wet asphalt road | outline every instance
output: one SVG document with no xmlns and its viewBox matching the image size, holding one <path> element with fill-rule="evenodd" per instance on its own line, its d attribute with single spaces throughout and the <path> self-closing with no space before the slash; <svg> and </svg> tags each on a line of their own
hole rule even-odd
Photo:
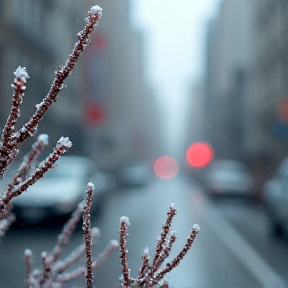
<svg viewBox="0 0 288 288">
<path fill-rule="evenodd" d="M 156 236 L 161 234 L 161 225 L 165 220 L 167 209 L 171 203 L 175 203 L 178 209 L 178 213 L 173 220 L 172 228 L 178 231 L 178 237 L 172 251 L 172 257 L 182 248 L 193 224 L 198 223 L 201 228 L 199 235 L 183 262 L 169 275 L 170 282 L 174 288 L 258 288 L 262 287 L 277 288 L 288 287 L 287 267 L 288 241 L 270 238 L 265 211 L 260 205 L 239 201 L 211 201 L 199 186 L 183 177 L 179 176 L 172 180 L 156 180 L 148 186 L 137 189 L 119 190 L 109 194 L 101 218 L 92 218 L 92 226 L 100 227 L 101 235 L 93 249 L 94 256 L 100 252 L 111 239 L 118 239 L 119 227 L 119 218 L 124 215 L 130 218 L 129 235 L 127 241 L 129 251 L 128 256 L 129 266 L 132 276 L 137 276 L 141 261 L 142 252 L 145 247 L 149 247 L 153 251 Z M 32 248 L 34 265 L 40 267 L 40 254 L 43 250 L 51 251 L 61 227 L 51 229 L 32 227 L 27 226 L 21 229 L 12 227 L 2 241 L 0 248 L 0 288 L 22 287 L 25 270 L 23 258 L 23 251 L 27 248 Z M 121 267 L 117 250 L 95 273 L 95 282 L 98 288 L 111 288 L 119 286 L 118 278 L 121 274 Z M 74 235 L 66 250 L 66 254 L 83 240 L 80 228 Z"/>
</svg>

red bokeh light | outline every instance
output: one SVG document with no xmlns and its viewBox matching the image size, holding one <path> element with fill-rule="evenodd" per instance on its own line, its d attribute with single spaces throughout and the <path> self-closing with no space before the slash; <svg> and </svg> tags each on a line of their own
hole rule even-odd
<svg viewBox="0 0 288 288">
<path fill-rule="evenodd" d="M 173 157 L 167 156 L 161 156 L 163 157 L 159 157 L 154 163 L 154 164 L 153 168 L 156 175 L 157 176 L 162 179 L 171 179 L 175 177 L 178 173 L 179 167 L 178 163 Z"/>
<path fill-rule="evenodd" d="M 186 159 L 191 166 L 198 167 L 203 167 L 210 163 L 213 157 L 214 153 L 212 148 L 208 143 L 202 142 L 199 142 L 192 144 L 188 149 L 186 153 Z"/>
</svg>

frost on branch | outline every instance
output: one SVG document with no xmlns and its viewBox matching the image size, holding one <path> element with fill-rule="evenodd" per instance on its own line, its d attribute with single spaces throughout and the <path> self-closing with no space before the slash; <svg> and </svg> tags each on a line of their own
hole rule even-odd
<svg viewBox="0 0 288 288">
<path fill-rule="evenodd" d="M 58 141 L 56 147 L 57 148 L 62 147 L 62 146 L 66 148 L 67 149 L 72 147 L 72 143 L 69 139 L 68 137 L 61 137 Z"/>
<path fill-rule="evenodd" d="M 88 15 L 91 15 L 96 16 L 98 13 L 99 20 L 101 19 L 102 15 L 102 11 L 103 9 L 97 5 L 93 6 L 92 6 L 88 12 Z"/>
<path fill-rule="evenodd" d="M 46 172 L 54 167 L 55 162 L 59 159 L 61 155 L 65 153 L 72 145 L 68 137 L 61 137 L 57 142 L 56 146 L 47 158 L 39 164 L 37 168 L 33 171 L 29 177 L 19 178 L 24 175 L 21 173 L 25 173 L 24 177 L 30 167 L 31 162 L 23 163 L 19 169 L 11 184 L 9 184 L 4 192 L 2 197 L 0 197 L 0 219 L 2 219 L 3 214 L 4 216 L 6 206 L 10 203 L 12 199 L 20 195 L 39 180 L 43 177 Z M 32 158 L 37 154 L 38 149 L 43 149 L 36 145 L 38 143 L 40 146 L 43 145 L 43 140 L 35 143 L 32 147 L 30 154 Z"/>
<path fill-rule="evenodd" d="M 169 207 L 166 220 L 162 227 L 162 232 L 156 243 L 154 253 L 150 253 L 148 247 L 145 248 L 142 257 L 142 264 L 137 278 L 131 278 L 127 255 L 128 251 L 126 247 L 128 233 L 129 219 L 124 216 L 120 218 L 120 241 L 112 240 L 102 252 L 94 258 L 92 254 L 92 244 L 99 234 L 99 229 L 90 227 L 90 218 L 94 186 L 91 182 L 86 185 L 86 200 L 80 203 L 59 235 L 55 245 L 51 252 L 44 251 L 40 254 L 42 267 L 35 269 L 32 262 L 32 252 L 29 248 L 24 251 L 24 260 L 26 267 L 26 273 L 25 286 L 30 288 L 43 287 L 63 288 L 70 287 L 75 279 L 86 277 L 86 288 L 93 288 L 93 273 L 109 256 L 120 245 L 120 258 L 122 267 L 121 288 L 135 287 L 150 288 L 161 285 L 161 288 L 168 288 L 168 282 L 163 278 L 173 269 L 177 267 L 192 245 L 199 232 L 199 227 L 196 223 L 192 229 L 186 243 L 181 251 L 171 262 L 163 265 L 169 255 L 173 244 L 177 238 L 177 231 L 171 231 L 172 218 L 178 213 L 174 203 Z M 15 77 L 12 85 L 13 89 L 13 96 L 11 110 L 1 134 L 0 145 L 0 181 L 8 167 L 18 154 L 20 145 L 26 140 L 35 134 L 40 121 L 52 104 L 57 101 L 64 82 L 72 71 L 85 47 L 90 43 L 90 35 L 98 24 L 102 16 L 102 9 L 96 5 L 89 10 L 85 19 L 85 27 L 77 35 L 77 41 L 65 64 L 56 71 L 50 90 L 40 103 L 36 105 L 36 111 L 23 127 L 16 129 L 16 123 L 20 115 L 20 107 L 24 94 L 26 82 L 29 76 L 25 67 L 18 67 L 14 73 Z M 48 157 L 35 168 L 32 163 L 36 161 L 43 150 L 48 144 L 48 138 L 47 134 L 42 134 L 32 146 L 13 178 L 0 198 L 0 237 L 3 236 L 15 218 L 12 212 L 12 199 L 19 196 L 43 176 L 50 169 L 55 168 L 55 162 L 73 145 L 68 137 L 61 137 Z M 60 260 L 61 254 L 69 242 L 82 215 L 83 217 L 83 232 L 84 242 L 77 247 L 64 259 Z M 85 264 L 80 265 L 73 270 L 73 266 L 83 255 L 86 260 Z"/>
<path fill-rule="evenodd" d="M 42 261 L 42 267 L 39 269 L 33 267 L 32 259 L 33 253 L 29 248 L 24 251 L 24 257 L 26 269 L 26 277 L 25 282 L 27 286 L 32 288 L 41 287 L 60 287 L 58 288 L 70 287 L 71 281 L 86 277 L 87 281 L 86 288 L 93 287 L 93 282 L 90 277 L 94 270 L 98 268 L 110 255 L 118 246 L 118 242 L 116 240 L 112 240 L 107 246 L 102 253 L 95 257 L 96 261 L 92 261 L 92 249 L 91 251 L 92 241 L 99 237 L 99 229 L 95 227 L 90 229 L 90 225 L 85 225 L 90 222 L 90 216 L 89 209 L 92 191 L 90 190 L 93 184 L 89 183 L 86 189 L 86 199 L 85 203 L 81 202 L 76 209 L 64 227 L 59 235 L 55 245 L 51 252 L 43 251 L 40 256 Z M 84 233 L 84 236 L 89 234 L 89 238 L 88 253 L 86 239 L 84 244 L 81 244 L 72 251 L 67 257 L 62 260 L 60 258 L 64 249 L 70 241 L 72 235 L 75 230 L 82 215 L 83 215 L 83 226 L 87 234 Z M 86 266 L 79 266 L 73 269 L 73 265 L 86 254 Z M 88 263 L 87 259 L 92 262 Z"/>
<path fill-rule="evenodd" d="M 46 134 L 40 134 L 38 137 L 38 142 L 42 142 L 44 146 L 45 145 L 48 145 L 48 135 Z"/>
<path fill-rule="evenodd" d="M 29 76 L 25 67 L 22 67 L 18 66 L 18 67 L 14 73 L 15 77 L 18 78 L 20 78 L 25 84 L 26 80 L 30 77 Z"/>
<path fill-rule="evenodd" d="M 94 186 L 90 181 L 87 185 L 86 192 L 86 198 L 83 210 L 83 235 L 85 244 L 86 264 L 87 273 L 86 274 L 86 288 L 93 288 L 93 281 L 94 275 L 93 277 L 92 260 L 92 241 L 90 223 L 90 216 L 92 204 L 92 200 L 94 191 Z"/>
<path fill-rule="evenodd" d="M 157 242 L 153 257 L 150 256 L 148 247 L 145 248 L 142 258 L 142 264 L 139 270 L 138 278 L 130 278 L 130 270 L 128 267 L 126 241 L 128 227 L 130 224 L 128 218 L 124 216 L 120 218 L 120 239 L 119 243 L 120 247 L 120 259 L 123 273 L 120 277 L 121 285 L 122 288 L 133 288 L 131 287 L 140 288 L 140 287 L 147 288 L 157 287 L 164 288 L 168 288 L 168 282 L 164 278 L 173 269 L 178 266 L 192 245 L 200 230 L 199 225 L 198 224 L 194 224 L 186 243 L 182 249 L 174 259 L 169 263 L 168 263 L 161 269 L 164 263 L 170 254 L 171 248 L 177 237 L 177 232 L 169 230 L 171 229 L 172 218 L 177 214 L 177 209 L 174 204 L 171 204 L 168 211 L 166 220 L 162 227 L 162 232 Z"/>
<path fill-rule="evenodd" d="M 20 115 L 20 105 L 22 102 L 25 88 L 25 84 L 29 76 L 25 67 L 18 67 L 14 73 L 15 77 L 12 87 L 14 88 L 13 100 L 12 107 L 1 135 L 0 146 L 0 179 L 2 178 L 7 168 L 16 157 L 19 151 L 20 144 L 35 134 L 40 121 L 51 105 L 53 103 L 57 101 L 61 89 L 65 80 L 70 74 L 78 61 L 80 55 L 88 44 L 90 43 L 90 35 L 99 23 L 102 16 L 102 10 L 98 5 L 91 7 L 87 14 L 86 24 L 82 31 L 80 31 L 77 35 L 78 40 L 73 49 L 66 62 L 55 74 L 54 80 L 48 93 L 40 103 L 36 105 L 36 110 L 30 119 L 23 127 L 18 130 L 15 129 L 16 122 Z"/>
</svg>

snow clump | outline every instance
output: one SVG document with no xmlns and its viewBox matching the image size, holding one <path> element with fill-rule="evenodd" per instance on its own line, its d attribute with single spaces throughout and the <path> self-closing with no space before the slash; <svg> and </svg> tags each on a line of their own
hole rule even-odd
<svg viewBox="0 0 288 288">
<path fill-rule="evenodd" d="M 29 77 L 29 76 L 25 67 L 18 66 L 18 67 L 14 73 L 15 77 L 17 78 L 21 78 L 22 81 L 26 82 L 26 81 Z"/>
</svg>

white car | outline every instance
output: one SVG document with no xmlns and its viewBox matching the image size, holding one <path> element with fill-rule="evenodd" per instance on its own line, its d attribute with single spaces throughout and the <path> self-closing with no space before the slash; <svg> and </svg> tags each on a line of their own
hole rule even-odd
<svg viewBox="0 0 288 288">
<path fill-rule="evenodd" d="M 14 211 L 17 217 L 28 223 L 39 223 L 51 217 L 70 216 L 80 201 L 84 200 L 86 187 L 88 182 L 94 183 L 95 189 L 93 199 L 93 210 L 98 209 L 96 204 L 100 199 L 101 194 L 105 189 L 107 184 L 105 178 L 92 161 L 85 157 L 79 156 L 67 156 L 63 155 L 56 163 L 58 168 L 52 169 L 47 172 L 42 179 L 39 180 L 26 191 L 19 196 L 12 200 L 14 207 Z"/>
<path fill-rule="evenodd" d="M 264 184 L 262 193 L 263 195 L 263 200 L 266 208 L 270 223 L 272 235 L 276 236 L 280 236 L 284 233 L 288 233 L 288 158 L 285 158 L 280 164 L 273 177 Z"/>
<path fill-rule="evenodd" d="M 204 184 L 207 190 L 212 196 L 223 195 L 223 194 L 231 196 L 235 195 L 240 196 L 252 196 L 252 186 L 253 182 L 252 177 L 249 171 L 246 166 L 242 163 L 234 160 L 214 160 L 207 168 L 204 178 Z"/>
</svg>

